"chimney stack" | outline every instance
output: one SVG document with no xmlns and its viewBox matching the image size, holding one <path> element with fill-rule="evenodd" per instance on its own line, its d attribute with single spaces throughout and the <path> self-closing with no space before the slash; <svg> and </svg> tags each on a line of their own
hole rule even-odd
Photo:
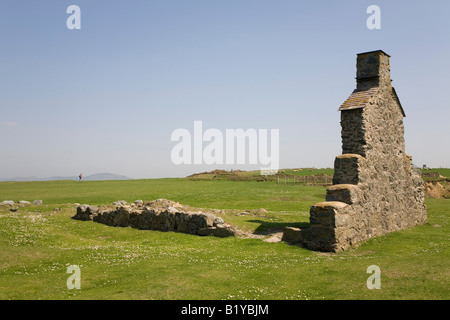
<svg viewBox="0 0 450 320">
<path fill-rule="evenodd" d="M 357 90 L 367 90 L 374 87 L 391 86 L 390 69 L 390 65 L 389 60 L 390 56 L 381 50 L 368 52 L 357 54 L 357 71 L 356 75 L 357 85 Z"/>
</svg>

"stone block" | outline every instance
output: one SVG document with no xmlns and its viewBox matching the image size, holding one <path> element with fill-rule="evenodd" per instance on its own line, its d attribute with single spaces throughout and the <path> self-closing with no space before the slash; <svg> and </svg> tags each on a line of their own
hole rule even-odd
<svg viewBox="0 0 450 320">
<path fill-rule="evenodd" d="M 310 228 L 314 228 L 318 227 L 323 228 L 332 229 L 336 227 L 336 223 L 339 223 L 340 215 L 345 215 L 345 209 L 349 206 L 346 203 L 337 201 L 330 201 L 318 203 L 310 207 Z"/>
<path fill-rule="evenodd" d="M 359 177 L 360 169 L 362 162 L 364 158 L 358 154 L 344 154 L 336 157 L 335 159 L 334 166 L 335 170 L 333 178 L 333 185 L 340 184 L 357 184 L 359 181 Z"/>
<path fill-rule="evenodd" d="M 361 198 L 361 192 L 360 188 L 356 185 L 350 184 L 338 184 L 327 188 L 326 201 L 336 201 L 343 202 L 349 204 L 354 204 L 359 202 Z"/>
<path fill-rule="evenodd" d="M 302 230 L 300 228 L 290 227 L 285 227 L 283 231 L 282 241 L 287 241 L 285 242 L 297 244 L 302 242 L 303 238 L 302 234 Z"/>
</svg>

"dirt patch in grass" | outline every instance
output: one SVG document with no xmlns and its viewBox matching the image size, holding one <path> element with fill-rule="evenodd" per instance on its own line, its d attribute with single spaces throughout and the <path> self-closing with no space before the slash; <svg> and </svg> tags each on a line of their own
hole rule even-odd
<svg viewBox="0 0 450 320">
<path fill-rule="evenodd" d="M 450 188 L 448 183 L 443 183 L 435 181 L 428 181 L 430 182 L 425 182 L 425 192 L 427 197 L 442 199 L 445 198 L 450 198 Z"/>
</svg>

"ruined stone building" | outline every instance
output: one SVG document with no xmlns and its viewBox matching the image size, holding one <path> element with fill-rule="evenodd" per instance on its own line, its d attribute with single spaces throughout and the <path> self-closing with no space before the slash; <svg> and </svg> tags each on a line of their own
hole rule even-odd
<svg viewBox="0 0 450 320">
<path fill-rule="evenodd" d="M 310 210 L 310 226 L 304 229 L 286 228 L 283 238 L 287 241 L 301 245 L 313 250 L 338 252 L 364 240 L 398 230 L 425 223 L 427 219 L 424 201 L 424 191 L 422 178 L 413 170 L 411 157 L 405 153 L 405 148 L 403 118 L 405 114 L 395 90 L 391 85 L 390 70 L 390 56 L 382 50 L 357 54 L 356 89 L 340 107 L 341 121 L 342 155 L 337 156 L 334 163 L 333 185 L 327 189 L 326 201 L 313 205 Z"/>
</svg>

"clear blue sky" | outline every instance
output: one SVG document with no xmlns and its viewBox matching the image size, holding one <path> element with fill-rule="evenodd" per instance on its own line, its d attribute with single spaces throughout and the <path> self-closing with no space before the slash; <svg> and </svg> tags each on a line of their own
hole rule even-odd
<svg viewBox="0 0 450 320">
<path fill-rule="evenodd" d="M 405 124 L 406 151 L 417 166 L 450 167 L 450 97 L 450 1 L 385 1 L 215 0 L 105 1 L 70 0 L 36 1 L 0 0 L 0 178 L 23 176 L 87 175 L 100 172 L 112 172 L 135 178 L 175 177 L 227 166 L 174 165 L 169 157 L 175 143 L 170 140 L 171 133 L 178 128 L 193 130 L 193 121 L 202 120 L 204 129 L 263 128 L 280 130 L 280 166 L 285 168 L 302 167 L 333 167 L 334 157 L 342 153 L 338 107 L 355 88 L 356 53 L 380 49 L 391 55 L 391 77 L 406 113 Z M 381 30 L 368 30 L 366 8 L 373 3 L 381 8 Z M 72 4 L 81 7 L 81 30 L 68 30 L 66 8 Z"/>
</svg>

